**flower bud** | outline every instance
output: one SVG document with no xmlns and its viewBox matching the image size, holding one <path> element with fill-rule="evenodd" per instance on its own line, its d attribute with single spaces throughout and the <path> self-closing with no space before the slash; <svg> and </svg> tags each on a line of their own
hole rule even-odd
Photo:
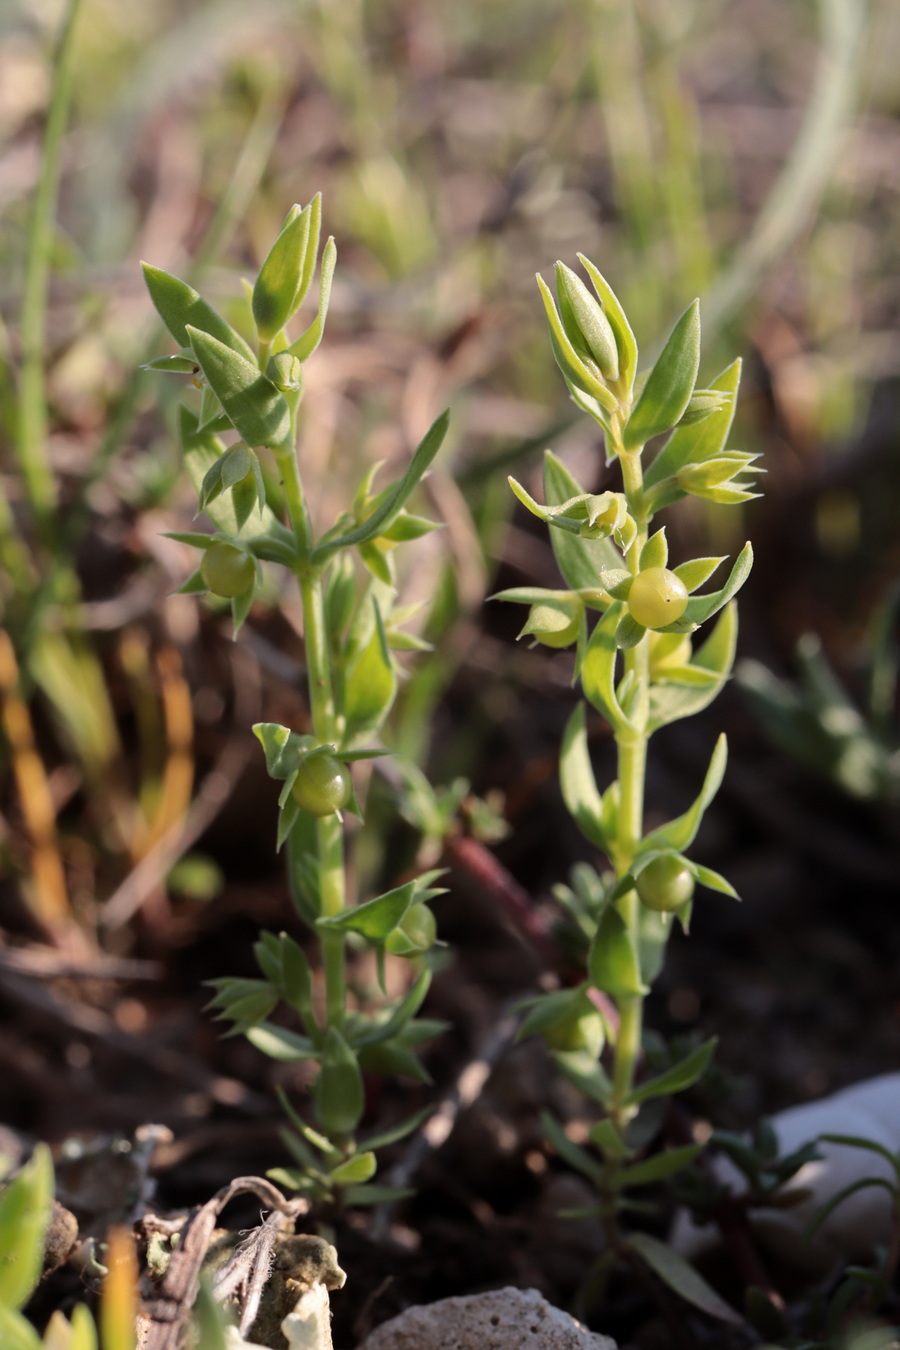
<svg viewBox="0 0 900 1350">
<path fill-rule="evenodd" d="M 734 396 L 729 392 L 703 389 L 695 389 L 690 398 L 686 409 L 682 416 L 678 425 L 687 426 L 700 422 L 731 404 Z"/>
<path fill-rule="evenodd" d="M 292 355 L 287 351 L 283 351 L 271 357 L 267 363 L 266 372 L 267 376 L 278 389 L 283 392 L 302 392 L 303 384 L 303 373 L 302 364 L 298 358 Z"/>
<path fill-rule="evenodd" d="M 557 294 L 562 322 L 568 337 L 576 349 L 592 356 L 604 377 L 611 381 L 618 380 L 619 360 L 615 336 L 601 305 L 574 272 L 560 261 L 555 265 Z"/>
</svg>

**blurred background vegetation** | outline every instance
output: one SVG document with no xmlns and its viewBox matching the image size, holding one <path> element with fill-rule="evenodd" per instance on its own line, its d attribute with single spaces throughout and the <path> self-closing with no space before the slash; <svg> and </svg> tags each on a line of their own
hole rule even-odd
<svg viewBox="0 0 900 1350">
<path fill-rule="evenodd" d="M 532 274 L 581 251 L 596 261 L 623 299 L 646 359 L 692 297 L 701 296 L 706 376 L 742 354 L 746 371 L 734 446 L 766 455 L 765 500 L 725 513 L 690 498 L 671 513 L 675 549 L 726 553 L 751 535 L 760 561 L 741 606 L 744 652 L 792 680 L 797 640 L 814 632 L 834 669 L 830 695 L 747 675 L 775 739 L 813 768 L 799 779 L 761 749 L 761 734 L 736 690 L 727 707 L 739 759 L 730 812 L 707 848 L 738 853 L 736 880 L 749 902 L 805 893 L 817 810 L 826 812 L 824 870 L 871 887 L 887 887 L 897 837 L 892 585 L 900 574 L 900 84 L 900 9 L 884 0 L 502 0 L 155 0 L 81 0 L 74 10 L 58 207 L 40 192 L 57 47 L 69 8 L 53 0 L 6 1 L 0 10 L 0 485 L 2 772 L 0 925 L 9 933 L 128 956 L 191 949 L 191 978 L 224 973 L 221 956 L 195 953 L 226 920 L 239 936 L 285 922 L 268 789 L 246 727 L 262 715 L 302 727 L 296 602 L 271 590 L 234 646 L 225 614 L 173 593 L 193 563 L 162 531 L 185 529 L 194 507 L 171 428 L 181 387 L 137 368 L 168 349 L 140 280 L 139 258 L 193 280 L 238 325 L 247 308 L 241 278 L 255 271 L 289 206 L 319 192 L 340 255 L 325 343 L 309 366 L 301 449 L 304 473 L 327 526 L 367 463 L 402 458 L 445 404 L 453 408 L 449 449 L 426 491 L 447 529 L 411 549 L 405 588 L 436 651 L 416 661 L 391 736 L 444 783 L 464 774 L 480 792 L 505 789 L 508 818 L 529 836 L 503 856 L 537 893 L 562 880 L 580 850 L 558 809 L 534 832 L 553 785 L 570 658 L 511 646 L 519 617 L 482 604 L 499 584 L 556 583 L 550 547 L 513 508 L 506 471 L 532 481 L 550 444 L 591 488 L 615 484 L 590 426 L 571 408 L 551 356 Z M 709 730 L 674 732 L 652 791 L 659 811 L 690 796 Z M 376 802 L 359 861 L 362 877 L 396 873 L 411 848 Z M 877 769 L 842 781 L 829 732 L 877 745 Z M 130 992 L 109 1013 L 110 1031 L 140 1035 L 152 1019 L 145 999 Z M 8 1001 L 37 998 L 18 963 L 2 972 Z M 95 1051 L 43 1050 L 77 1080 Z M 19 1113 L 33 1112 L 34 1085 L 14 1055 Z M 793 863 L 760 848 L 760 831 L 786 849 L 785 828 L 800 840 Z M 867 666 L 877 666 L 870 709 L 861 711 Z M 40 267 L 50 272 L 46 322 L 40 304 Z M 872 805 L 847 818 L 842 791 Z M 428 804 L 406 802 L 420 826 Z M 850 713 L 821 715 L 844 697 Z M 837 796 L 814 796 L 830 777 Z M 814 804 L 794 803 L 798 782 Z"/>
</svg>

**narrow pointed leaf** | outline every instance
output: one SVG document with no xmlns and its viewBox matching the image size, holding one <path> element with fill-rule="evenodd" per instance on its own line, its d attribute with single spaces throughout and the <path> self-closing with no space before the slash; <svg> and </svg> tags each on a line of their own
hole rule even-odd
<svg viewBox="0 0 900 1350">
<path fill-rule="evenodd" d="M 711 758 L 701 791 L 689 810 L 679 817 L 649 832 L 639 843 L 637 855 L 658 851 L 672 851 L 683 852 L 694 840 L 706 809 L 714 797 L 722 781 L 727 761 L 727 741 L 724 733 L 719 736 Z"/>
<path fill-rule="evenodd" d="M 621 603 L 613 603 L 596 625 L 589 641 L 582 665 L 581 674 L 582 687 L 589 702 L 603 714 L 614 728 L 621 726 L 625 720 L 617 700 L 615 690 L 615 673 L 617 653 L 616 633 L 623 610 Z"/>
<path fill-rule="evenodd" d="M 285 399 L 275 386 L 255 365 L 214 337 L 189 325 L 188 334 L 195 354 L 206 378 L 219 399 L 225 412 L 242 438 L 252 448 L 267 446 L 284 449 L 290 447 L 292 434 L 290 410 Z"/>
<path fill-rule="evenodd" d="M 752 545 L 748 542 L 744 546 L 735 562 L 727 582 L 720 590 L 704 596 L 693 596 L 688 599 L 683 618 L 695 624 L 701 624 L 726 605 L 745 582 L 751 570 L 753 562 L 753 554 Z"/>
<path fill-rule="evenodd" d="M 272 340 L 290 319 L 299 303 L 298 295 L 310 240 L 311 210 L 307 207 L 291 217 L 279 233 L 260 269 L 252 292 L 252 313 L 261 339 L 267 342 Z"/>
<path fill-rule="evenodd" d="M 690 688 L 674 684 L 656 685 L 650 690 L 650 716 L 648 728 L 651 732 L 666 724 L 700 711 L 712 701 L 730 674 L 736 649 L 737 627 L 737 608 L 734 601 L 726 606 L 708 639 L 695 653 L 691 663 L 692 667 L 707 669 L 718 677 L 717 682 L 706 688 Z"/>
<path fill-rule="evenodd" d="M 597 788 L 588 750 L 584 705 L 579 703 L 570 717 L 563 736 L 560 761 L 560 784 L 566 807 L 587 839 L 605 852 L 607 845 L 602 825 L 602 798 Z"/>
<path fill-rule="evenodd" d="M 332 282 L 337 258 L 337 251 L 334 238 L 330 236 L 323 251 L 320 275 L 318 306 L 316 317 L 300 337 L 288 349 L 289 353 L 303 363 L 316 351 L 322 339 L 329 305 Z"/>
<path fill-rule="evenodd" d="M 542 1111 L 541 1122 L 543 1130 L 559 1157 L 598 1186 L 603 1185 L 605 1180 L 605 1170 L 601 1163 L 579 1145 L 568 1138 L 562 1125 L 548 1111 Z"/>
<path fill-rule="evenodd" d="M 654 1183 L 671 1176 L 682 1170 L 692 1162 L 701 1151 L 701 1145 L 695 1144 L 666 1150 L 623 1169 L 620 1175 L 622 1187 L 626 1188 Z"/>
<path fill-rule="evenodd" d="M 689 593 L 693 592 L 709 578 L 726 559 L 723 555 L 722 557 L 705 557 L 691 560 L 677 566 L 673 570 L 685 586 Z"/>
<path fill-rule="evenodd" d="M 656 1097 L 665 1096 L 683 1091 L 698 1081 L 707 1070 L 717 1044 L 717 1038 L 713 1037 L 691 1052 L 675 1065 L 661 1074 L 642 1083 L 631 1092 L 629 1099 L 629 1105 L 637 1105 Z"/>
<path fill-rule="evenodd" d="M 416 1130 L 429 1119 L 434 1112 L 434 1106 L 428 1105 L 409 1117 L 398 1123 L 360 1141 L 363 1147 L 377 1151 L 403 1139 Z"/>
<path fill-rule="evenodd" d="M 623 443 L 628 450 L 641 446 L 654 436 L 673 428 L 686 409 L 696 380 L 700 351 L 700 332 L 699 303 L 695 300 L 678 320 L 648 378 L 623 433 Z"/>
<path fill-rule="evenodd" d="M 373 943 L 383 941 L 400 923 L 413 902 L 415 891 L 415 882 L 411 881 L 363 904 L 347 909 L 336 915 L 318 920 L 316 927 L 322 930 L 344 932 L 354 931 Z"/>
<path fill-rule="evenodd" d="M 208 334 L 252 362 L 254 358 L 252 350 L 240 335 L 189 285 L 161 269 L 142 263 L 145 281 L 153 303 L 169 331 L 182 348 L 193 348 L 188 331 L 189 326 Z"/>
<path fill-rule="evenodd" d="M 349 746 L 361 738 L 369 737 L 380 728 L 392 706 L 396 692 L 397 680 L 377 602 L 373 598 L 375 624 L 367 643 L 354 659 L 346 673 L 344 687 L 345 739 Z"/>
<path fill-rule="evenodd" d="M 646 1263 L 665 1284 L 689 1303 L 718 1320 L 737 1327 L 744 1326 L 744 1321 L 698 1273 L 672 1247 L 647 1233 L 637 1232 L 631 1234 L 624 1240 Z"/>
<path fill-rule="evenodd" d="M 675 474 L 683 467 L 715 457 L 724 450 L 734 417 L 737 400 L 736 396 L 741 374 L 741 362 L 739 358 L 723 371 L 712 383 L 709 388 L 734 395 L 731 402 L 699 423 L 677 428 L 647 470 L 644 477 L 645 489 L 650 489 Z"/>
<path fill-rule="evenodd" d="M 354 1052 L 335 1028 L 329 1027 L 322 1057 L 322 1067 L 313 1089 L 313 1098 L 317 1117 L 330 1137 L 352 1134 L 362 1115 L 364 1107 L 364 1090 L 358 1061 Z"/>
<path fill-rule="evenodd" d="M 260 1051 L 273 1059 L 286 1062 L 317 1059 L 319 1054 L 311 1039 L 269 1023 L 265 1022 L 260 1025 L 249 1029 L 246 1033 L 247 1039 Z"/>
<path fill-rule="evenodd" d="M 445 436 L 449 421 L 449 411 L 445 411 L 435 421 L 417 448 L 404 475 L 384 498 L 378 508 L 358 527 L 321 543 L 313 552 L 313 562 L 317 565 L 322 564 L 339 549 L 364 543 L 383 533 L 384 528 L 394 520 L 422 478 L 438 452 Z"/>
<path fill-rule="evenodd" d="M 711 889 L 735 899 L 740 898 L 733 886 L 727 879 L 713 869 L 691 862 L 689 866 L 697 882 Z"/>
<path fill-rule="evenodd" d="M 603 913 L 589 951 L 588 968 L 592 985 L 616 998 L 628 998 L 647 993 L 647 986 L 642 982 L 638 956 L 633 937 L 619 911 L 612 904 Z"/>
<path fill-rule="evenodd" d="M 39 1281 L 44 1253 L 44 1236 L 49 1222 L 53 1197 L 53 1168 L 50 1152 L 46 1145 L 38 1143 L 31 1158 L 18 1175 L 0 1194 L 0 1232 L 10 1244 L 0 1262 L 0 1304 L 12 1309 L 23 1306 Z"/>
</svg>

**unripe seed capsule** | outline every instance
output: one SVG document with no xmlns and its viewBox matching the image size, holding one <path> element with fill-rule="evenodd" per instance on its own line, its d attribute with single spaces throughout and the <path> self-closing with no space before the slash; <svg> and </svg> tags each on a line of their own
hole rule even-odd
<svg viewBox="0 0 900 1350">
<path fill-rule="evenodd" d="M 687 606 L 688 594 L 686 587 L 677 574 L 664 567 L 651 567 L 643 570 L 635 577 L 628 595 L 628 608 L 636 622 L 649 629 L 660 629 L 676 621 L 682 616 Z"/>
<path fill-rule="evenodd" d="M 654 859 L 641 871 L 636 880 L 636 889 L 641 902 L 648 908 L 657 912 L 671 912 L 677 910 L 691 898 L 694 890 L 694 880 L 689 870 L 678 857 L 668 854 Z"/>
<path fill-rule="evenodd" d="M 352 796 L 352 779 L 346 766 L 334 756 L 329 754 L 313 754 L 302 762 L 292 789 L 292 795 L 301 808 L 313 816 L 322 817 L 332 814 L 347 806 Z"/>
<path fill-rule="evenodd" d="M 223 598 L 233 598 L 245 593 L 253 583 L 256 571 L 255 563 L 252 557 L 239 547 L 225 541 L 215 541 L 206 551 L 200 566 L 200 573 L 209 591 Z"/>
</svg>

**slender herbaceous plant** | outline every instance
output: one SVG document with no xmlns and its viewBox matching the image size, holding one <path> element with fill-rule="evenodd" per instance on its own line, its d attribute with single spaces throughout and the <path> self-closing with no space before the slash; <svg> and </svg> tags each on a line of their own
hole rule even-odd
<svg viewBox="0 0 900 1350">
<path fill-rule="evenodd" d="M 726 559 L 705 557 L 672 563 L 664 527 L 652 529 L 657 512 L 689 494 L 717 503 L 739 504 L 751 499 L 755 456 L 726 449 L 741 366 L 737 360 L 706 387 L 696 387 L 700 356 L 700 310 L 696 301 L 682 314 L 650 372 L 638 375 L 638 350 L 628 319 L 608 283 L 588 259 L 580 257 L 594 292 L 564 263 L 556 263 L 556 299 L 539 275 L 554 355 L 574 402 L 603 428 L 608 463 L 619 461 L 623 490 L 587 493 L 550 451 L 546 452 L 542 506 L 514 478 L 509 480 L 518 499 L 547 526 L 566 589 L 515 587 L 496 597 L 530 607 L 521 635 L 552 647 L 575 646 L 575 675 L 585 698 L 610 723 L 617 747 L 617 778 L 600 790 L 590 762 L 584 702 L 577 704 L 565 730 L 559 767 L 565 804 L 587 839 L 607 856 L 612 870 L 576 867 L 572 887 L 557 888 L 584 960 L 584 979 L 575 987 L 529 999 L 522 1032 L 543 1034 L 563 1073 L 602 1108 L 603 1117 L 590 1131 L 596 1153 L 571 1142 L 558 1122 L 548 1115 L 545 1126 L 559 1154 L 593 1181 L 611 1240 L 609 1257 L 640 1255 L 652 1263 L 657 1241 L 641 1233 L 623 1240 L 618 1223 L 628 1189 L 679 1171 L 699 1151 L 693 1144 L 636 1160 L 648 1141 L 649 1119 L 664 1097 L 694 1083 L 710 1061 L 712 1041 L 669 1063 L 663 1072 L 638 1082 L 644 1000 L 663 963 L 667 940 L 676 921 L 687 930 L 697 887 L 735 896 L 728 880 L 687 856 L 706 808 L 720 785 L 726 762 L 725 736 L 718 738 L 699 796 L 684 814 L 649 832 L 643 831 L 645 772 L 649 739 L 660 727 L 704 709 L 729 677 L 735 650 L 737 611 L 733 597 L 750 572 L 753 551 L 745 544 L 720 590 L 697 593 Z M 648 465 L 643 462 L 648 441 L 669 434 Z M 695 641 L 694 632 L 718 614 L 715 624 Z"/>
<path fill-rule="evenodd" d="M 228 599 L 236 632 L 246 620 L 265 564 L 286 569 L 299 589 L 303 612 L 309 731 L 266 722 L 255 727 L 270 775 L 281 783 L 276 843 L 285 848 L 291 895 L 299 916 L 312 932 L 318 960 L 289 934 L 262 933 L 254 949 L 262 978 L 216 979 L 213 1007 L 260 1050 L 278 1061 L 307 1061 L 315 1068 L 309 1111 L 280 1096 L 291 1125 L 282 1136 L 298 1166 L 272 1170 L 274 1179 L 307 1195 L 321 1209 L 339 1204 L 372 1204 L 394 1196 L 388 1188 L 370 1184 L 376 1169 L 375 1150 L 414 1130 L 428 1110 L 371 1139 L 356 1137 L 364 1106 L 363 1070 L 428 1079 L 414 1048 L 444 1026 L 417 1016 L 429 985 L 436 923 L 427 902 L 440 892 L 431 871 L 360 904 L 347 890 L 343 812 L 362 814 L 352 775 L 353 762 L 384 754 L 378 736 L 395 698 L 400 670 L 394 652 L 427 649 L 428 644 L 403 628 L 412 607 L 397 605 L 394 549 L 438 527 L 405 507 L 441 445 L 448 424 L 445 413 L 431 426 L 399 480 L 376 489 L 371 468 L 334 525 L 316 537 L 297 453 L 304 365 L 321 343 L 336 258 L 333 238 L 322 251 L 316 312 L 304 330 L 293 339 L 288 331 L 312 286 L 318 259 L 322 200 L 317 196 L 304 208 L 292 207 L 249 293 L 246 338 L 190 286 L 160 269 L 144 266 L 147 289 L 180 351 L 151 363 L 151 369 L 186 375 L 199 390 L 196 408 L 180 407 L 180 433 L 185 462 L 213 531 L 180 533 L 173 536 L 200 551 L 199 565 L 181 589 Z M 348 981 L 353 947 L 374 947 L 383 996 L 385 952 L 409 959 L 413 968 L 403 997 L 369 999 Z M 279 1004 L 295 1019 L 296 1029 L 268 1020 Z"/>
</svg>

